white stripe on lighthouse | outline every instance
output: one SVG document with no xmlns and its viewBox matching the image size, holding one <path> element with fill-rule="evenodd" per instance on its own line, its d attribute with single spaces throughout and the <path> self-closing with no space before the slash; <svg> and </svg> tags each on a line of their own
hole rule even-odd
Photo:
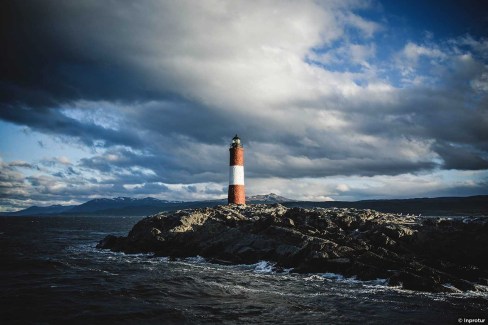
<svg viewBox="0 0 488 325">
<path fill-rule="evenodd" d="M 235 166 L 230 166 L 229 175 L 229 185 L 244 185 L 244 166 L 234 165 Z"/>
</svg>

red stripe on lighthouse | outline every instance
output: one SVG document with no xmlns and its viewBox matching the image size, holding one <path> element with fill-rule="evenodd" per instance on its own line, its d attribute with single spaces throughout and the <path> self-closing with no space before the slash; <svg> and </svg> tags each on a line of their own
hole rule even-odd
<svg viewBox="0 0 488 325">
<path fill-rule="evenodd" d="M 231 146 L 229 149 L 230 153 L 230 164 L 229 177 L 228 200 L 228 204 L 245 204 L 245 197 L 244 174 L 244 150 L 237 135 L 233 139 Z"/>
<path fill-rule="evenodd" d="M 241 147 L 232 147 L 228 150 L 230 150 L 230 166 L 244 166 L 244 149 Z"/>
<path fill-rule="evenodd" d="M 245 190 L 244 185 L 229 185 L 228 194 L 228 203 L 231 204 L 245 204 Z"/>
</svg>

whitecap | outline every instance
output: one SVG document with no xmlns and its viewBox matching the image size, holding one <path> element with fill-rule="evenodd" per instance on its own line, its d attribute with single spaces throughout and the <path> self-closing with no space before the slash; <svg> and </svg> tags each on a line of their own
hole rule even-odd
<svg viewBox="0 0 488 325">
<path fill-rule="evenodd" d="M 259 261 L 258 263 L 254 264 L 254 272 L 257 273 L 273 273 L 274 264 L 271 263 L 267 261 Z"/>
<path fill-rule="evenodd" d="M 331 280 L 343 281 L 345 279 L 343 275 L 332 273 L 325 273 L 320 275 L 322 277 Z"/>
<path fill-rule="evenodd" d="M 378 279 L 368 280 L 359 280 L 355 277 L 357 276 L 347 277 L 342 276 L 344 275 L 333 273 L 328 273 L 330 272 L 326 273 L 320 274 L 320 277 L 330 281 L 334 281 L 351 284 L 361 284 L 371 286 L 387 286 L 388 284 L 388 279 L 376 278 Z"/>
<path fill-rule="evenodd" d="M 459 293 L 463 292 L 450 283 L 445 283 L 441 285 L 444 287 L 450 289 L 457 293 Z"/>
<path fill-rule="evenodd" d="M 207 262 L 205 258 L 199 255 L 196 256 L 184 258 L 185 263 L 186 262 L 198 264 L 205 263 Z"/>
<path fill-rule="evenodd" d="M 324 279 L 325 278 L 321 275 L 315 274 L 313 274 L 309 276 L 304 278 L 305 281 L 323 281 Z"/>
</svg>

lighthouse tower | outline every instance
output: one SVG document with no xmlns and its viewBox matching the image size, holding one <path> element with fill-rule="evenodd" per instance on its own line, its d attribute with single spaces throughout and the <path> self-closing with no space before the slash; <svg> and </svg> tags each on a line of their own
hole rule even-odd
<svg viewBox="0 0 488 325">
<path fill-rule="evenodd" d="M 232 141 L 231 145 L 229 149 L 230 153 L 230 164 L 229 177 L 228 200 L 228 204 L 245 204 L 245 197 L 244 174 L 244 150 L 239 137 L 236 134 Z"/>
</svg>

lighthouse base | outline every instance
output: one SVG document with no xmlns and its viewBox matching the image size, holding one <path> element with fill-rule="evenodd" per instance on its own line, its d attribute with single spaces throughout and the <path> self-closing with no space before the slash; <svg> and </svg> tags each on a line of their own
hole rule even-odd
<svg viewBox="0 0 488 325">
<path fill-rule="evenodd" d="M 244 185 L 229 185 L 228 190 L 228 203 L 231 204 L 240 204 L 244 205 L 245 203 L 245 189 Z"/>
</svg>

